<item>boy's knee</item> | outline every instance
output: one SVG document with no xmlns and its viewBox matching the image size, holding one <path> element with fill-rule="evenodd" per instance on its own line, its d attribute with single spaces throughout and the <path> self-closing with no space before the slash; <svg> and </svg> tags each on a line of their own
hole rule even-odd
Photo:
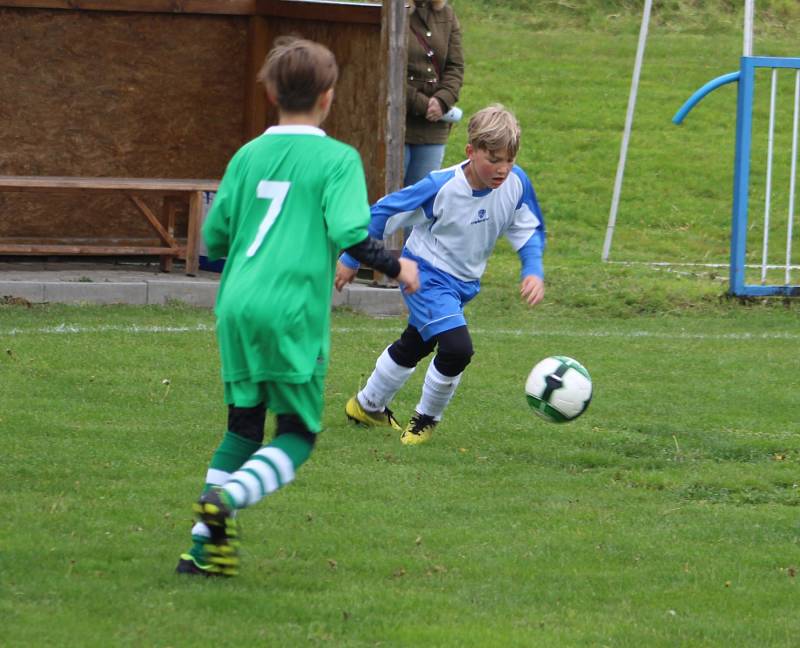
<svg viewBox="0 0 800 648">
<path fill-rule="evenodd" d="M 474 352 L 471 337 L 465 326 L 445 332 L 438 337 L 438 351 L 433 363 L 439 372 L 447 376 L 455 376 L 463 372 L 470 362 Z"/>
<path fill-rule="evenodd" d="M 243 408 L 233 405 L 229 405 L 228 412 L 228 430 L 237 435 L 260 444 L 263 440 L 266 411 L 264 405 L 261 404 L 254 407 Z"/>
<path fill-rule="evenodd" d="M 434 359 L 434 364 L 437 370 L 442 374 L 446 376 L 456 376 L 463 372 L 471 361 L 473 352 L 471 349 L 467 352 L 445 352 L 439 351 Z"/>
<path fill-rule="evenodd" d="M 415 328 L 408 326 L 404 331 L 399 339 L 390 346 L 388 350 L 389 355 L 398 365 L 409 368 L 415 367 L 421 359 L 429 355 L 433 350 L 435 346 L 435 340 L 424 341 L 419 333 Z"/>
<path fill-rule="evenodd" d="M 292 434 L 301 438 L 313 447 L 316 441 L 317 434 L 311 432 L 299 416 L 291 414 L 278 414 L 276 418 L 277 422 L 275 435 L 276 437 L 286 434 Z"/>
</svg>

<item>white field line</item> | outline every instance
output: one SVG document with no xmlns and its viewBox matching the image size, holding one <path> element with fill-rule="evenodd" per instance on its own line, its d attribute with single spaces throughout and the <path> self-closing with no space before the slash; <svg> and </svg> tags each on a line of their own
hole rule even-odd
<svg viewBox="0 0 800 648">
<path fill-rule="evenodd" d="M 638 330 L 624 332 L 599 330 L 569 331 L 526 330 L 522 329 L 492 329 L 470 328 L 472 335 L 492 337 L 520 337 L 524 336 L 539 337 L 640 339 L 746 341 L 777 340 L 800 340 L 800 333 L 784 332 L 746 332 L 713 334 L 678 331 L 673 333 Z M 191 326 L 100 325 L 96 326 L 79 326 L 64 323 L 56 326 L 47 327 L 0 329 L 0 337 L 26 335 L 62 335 L 118 332 L 128 334 L 173 334 L 214 332 L 215 327 L 207 324 L 198 324 Z M 336 334 L 383 334 L 389 337 L 396 337 L 401 331 L 400 327 L 389 328 L 383 327 L 333 327 L 332 332 Z"/>
<path fill-rule="evenodd" d="M 21 328 L 0 329 L 0 336 L 10 336 L 30 334 L 51 335 L 86 334 L 93 333 L 120 332 L 134 334 L 181 333 L 214 331 L 214 327 L 203 324 L 186 327 L 119 325 L 80 326 L 63 323 L 56 326 L 25 329 Z"/>
<path fill-rule="evenodd" d="M 717 268 L 730 268 L 730 263 L 681 262 L 657 261 L 612 261 L 610 260 L 606 262 L 610 264 L 634 266 L 635 265 L 646 265 L 656 267 L 694 267 Z M 765 266 L 768 269 L 786 269 L 786 264 L 769 264 Z M 758 269 L 762 268 L 762 264 L 745 264 L 744 268 L 753 269 Z M 790 269 L 800 269 L 800 265 L 790 265 Z"/>
</svg>

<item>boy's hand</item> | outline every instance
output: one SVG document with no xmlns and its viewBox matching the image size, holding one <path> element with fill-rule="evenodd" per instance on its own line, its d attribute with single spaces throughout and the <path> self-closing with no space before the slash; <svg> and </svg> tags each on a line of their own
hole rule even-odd
<svg viewBox="0 0 800 648">
<path fill-rule="evenodd" d="M 352 282 L 358 273 L 358 270 L 351 268 L 339 261 L 338 261 L 336 266 L 335 281 L 334 285 L 337 291 L 341 292 L 345 285 Z"/>
<path fill-rule="evenodd" d="M 520 288 L 520 293 L 523 299 L 527 302 L 529 306 L 533 306 L 541 302 L 544 296 L 544 282 L 540 277 L 533 275 L 528 275 L 522 280 Z"/>
<path fill-rule="evenodd" d="M 401 267 L 400 272 L 396 278 L 397 281 L 403 284 L 402 289 L 406 293 L 411 294 L 415 292 L 419 289 L 419 285 L 418 267 L 416 262 L 407 258 L 401 257 L 399 260 Z"/>
</svg>

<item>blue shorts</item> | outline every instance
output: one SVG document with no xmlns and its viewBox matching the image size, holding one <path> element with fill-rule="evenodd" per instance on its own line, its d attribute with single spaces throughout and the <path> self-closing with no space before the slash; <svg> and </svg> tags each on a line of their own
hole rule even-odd
<svg viewBox="0 0 800 648">
<path fill-rule="evenodd" d="M 427 262 L 404 249 L 402 255 L 417 262 L 419 271 L 420 287 L 418 291 L 412 294 L 402 293 L 409 311 L 408 323 L 418 330 L 422 338 L 426 342 L 442 332 L 467 325 L 462 308 L 477 295 L 480 289 L 480 284 L 478 280 L 467 282 L 458 279 L 452 275 L 434 267 Z"/>
</svg>

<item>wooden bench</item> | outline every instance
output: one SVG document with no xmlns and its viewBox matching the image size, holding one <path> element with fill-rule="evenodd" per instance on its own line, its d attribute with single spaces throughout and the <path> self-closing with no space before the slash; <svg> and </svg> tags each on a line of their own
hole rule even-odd
<svg viewBox="0 0 800 648">
<path fill-rule="evenodd" d="M 186 261 L 186 274 L 193 277 L 199 268 L 198 247 L 202 214 L 202 193 L 208 191 L 217 191 L 220 181 L 208 179 L 97 178 L 93 177 L 21 176 L 0 176 L 0 192 L 103 193 L 115 193 L 124 195 L 134 204 L 161 240 L 163 246 L 104 245 L 40 244 L 16 244 L 0 241 L 0 255 L 128 255 L 143 256 L 156 255 L 160 257 L 161 270 L 171 272 L 173 259 L 178 258 Z M 188 204 L 188 227 L 186 244 L 181 246 L 176 239 L 174 230 L 177 208 L 181 203 Z M 141 198 L 142 193 L 163 195 L 163 211 L 160 219 Z"/>
</svg>

